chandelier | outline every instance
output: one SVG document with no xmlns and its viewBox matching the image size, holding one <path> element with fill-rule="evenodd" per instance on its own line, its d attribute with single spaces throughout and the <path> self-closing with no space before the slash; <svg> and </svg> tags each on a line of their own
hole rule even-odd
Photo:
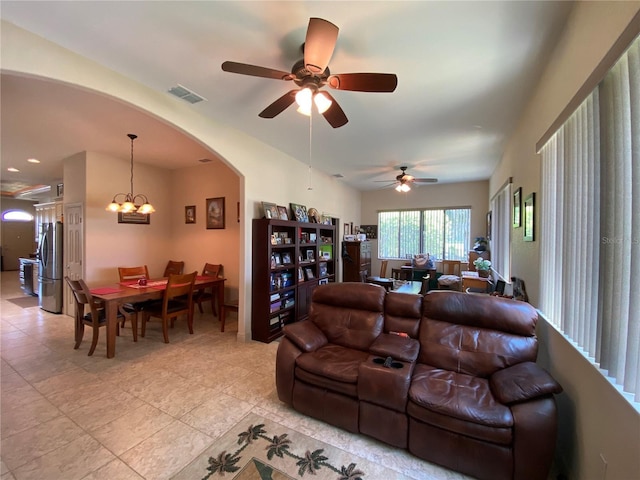
<svg viewBox="0 0 640 480">
<path fill-rule="evenodd" d="M 149 214 L 155 212 L 154 207 L 149 202 L 147 198 L 144 194 L 138 194 L 134 195 L 133 190 L 133 142 L 138 136 L 134 134 L 127 134 L 131 141 L 130 180 L 130 193 L 119 193 L 114 196 L 112 202 L 107 206 L 106 210 L 111 212 L 130 213 L 136 212 L 142 214 Z M 124 197 L 122 203 L 118 202 L 117 199 L 120 196 Z"/>
</svg>

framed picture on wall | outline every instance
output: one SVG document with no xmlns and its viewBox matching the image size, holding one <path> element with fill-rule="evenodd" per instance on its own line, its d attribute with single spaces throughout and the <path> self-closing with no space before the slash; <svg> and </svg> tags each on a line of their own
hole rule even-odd
<svg viewBox="0 0 640 480">
<path fill-rule="evenodd" d="M 524 201 L 524 218 L 523 222 L 524 226 L 524 241 L 535 241 L 534 227 L 535 223 L 535 192 L 532 192 Z"/>
<path fill-rule="evenodd" d="M 514 192 L 513 199 L 513 227 L 518 229 L 521 225 L 521 217 L 522 219 L 521 210 L 521 200 L 522 188 L 520 187 Z"/>
<path fill-rule="evenodd" d="M 491 240 L 492 222 L 492 211 L 487 212 L 486 221 L 486 229 L 487 227 L 486 236 L 487 240 Z"/>
<path fill-rule="evenodd" d="M 218 197 L 206 199 L 206 218 L 207 220 L 206 229 L 225 229 L 225 197 Z"/>
<path fill-rule="evenodd" d="M 142 214 L 135 212 L 126 213 L 118 212 L 118 223 L 125 224 L 150 224 L 150 214 Z"/>
<path fill-rule="evenodd" d="M 191 205 L 189 206 L 185 206 L 185 224 L 195 224 L 196 222 L 196 207 L 195 205 Z"/>
</svg>

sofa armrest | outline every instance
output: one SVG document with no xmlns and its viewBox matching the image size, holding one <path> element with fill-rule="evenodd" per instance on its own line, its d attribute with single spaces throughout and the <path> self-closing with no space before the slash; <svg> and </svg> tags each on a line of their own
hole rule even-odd
<svg viewBox="0 0 640 480">
<path fill-rule="evenodd" d="M 322 331 L 312 322 L 307 320 L 305 321 L 293 323 L 285 326 L 283 331 L 285 336 L 301 350 L 304 352 L 309 352 L 314 351 L 328 343 L 328 340 Z"/>
<path fill-rule="evenodd" d="M 390 334 L 380 334 L 369 349 L 370 353 L 382 357 L 392 357 L 393 359 L 411 363 L 416 361 L 419 351 L 420 344 L 416 339 Z"/>
<path fill-rule="evenodd" d="M 506 405 L 525 401 L 537 398 L 551 394 L 557 394 L 562 392 L 562 388 L 547 371 L 543 369 L 533 362 L 524 362 L 496 372 L 489 378 L 489 384 L 492 392 L 497 400 Z"/>
</svg>

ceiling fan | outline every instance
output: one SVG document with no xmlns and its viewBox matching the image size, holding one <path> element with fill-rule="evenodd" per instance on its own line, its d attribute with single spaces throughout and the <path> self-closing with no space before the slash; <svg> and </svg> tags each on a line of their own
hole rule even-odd
<svg viewBox="0 0 640 480">
<path fill-rule="evenodd" d="M 313 101 L 320 112 L 333 128 L 341 127 L 348 122 L 345 113 L 329 92 L 320 89 L 326 85 L 334 89 L 367 92 L 393 92 L 397 85 L 397 75 L 387 73 L 359 73 L 331 74 L 328 65 L 335 47 L 339 29 L 329 21 L 319 18 L 310 18 L 303 49 L 304 57 L 293 65 L 291 73 L 264 67 L 229 61 L 222 62 L 222 69 L 227 72 L 293 82 L 299 87 L 286 93 L 264 109 L 258 116 L 265 118 L 274 118 L 296 101 L 300 107 L 297 111 L 310 116 Z"/>
<path fill-rule="evenodd" d="M 398 192 L 407 192 L 411 190 L 410 184 L 415 183 L 436 183 L 438 180 L 435 178 L 416 178 L 411 175 L 406 173 L 408 166 L 400 166 L 401 173 L 396 176 L 395 180 L 389 180 L 375 181 L 380 182 L 392 183 L 382 188 L 385 188 L 392 185 L 397 184 L 395 188 Z"/>
</svg>

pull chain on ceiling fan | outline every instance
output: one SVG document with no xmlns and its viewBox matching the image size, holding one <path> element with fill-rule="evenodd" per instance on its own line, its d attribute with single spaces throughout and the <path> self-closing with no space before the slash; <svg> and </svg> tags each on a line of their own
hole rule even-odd
<svg viewBox="0 0 640 480">
<path fill-rule="evenodd" d="M 326 20 L 319 18 L 310 18 L 304 44 L 304 58 L 294 64 L 290 73 L 265 67 L 229 61 L 222 62 L 222 70 L 232 73 L 294 82 L 299 88 L 291 90 L 283 95 L 268 106 L 258 115 L 263 118 L 273 118 L 281 113 L 297 100 L 299 107 L 298 112 L 308 115 L 312 112 L 312 101 L 319 111 L 333 128 L 339 128 L 348 122 L 346 115 L 333 96 L 322 88 L 326 85 L 333 89 L 366 92 L 394 92 L 397 86 L 397 75 L 387 73 L 359 73 L 331 74 L 328 65 L 334 51 L 339 31 L 338 27 Z"/>
</svg>

